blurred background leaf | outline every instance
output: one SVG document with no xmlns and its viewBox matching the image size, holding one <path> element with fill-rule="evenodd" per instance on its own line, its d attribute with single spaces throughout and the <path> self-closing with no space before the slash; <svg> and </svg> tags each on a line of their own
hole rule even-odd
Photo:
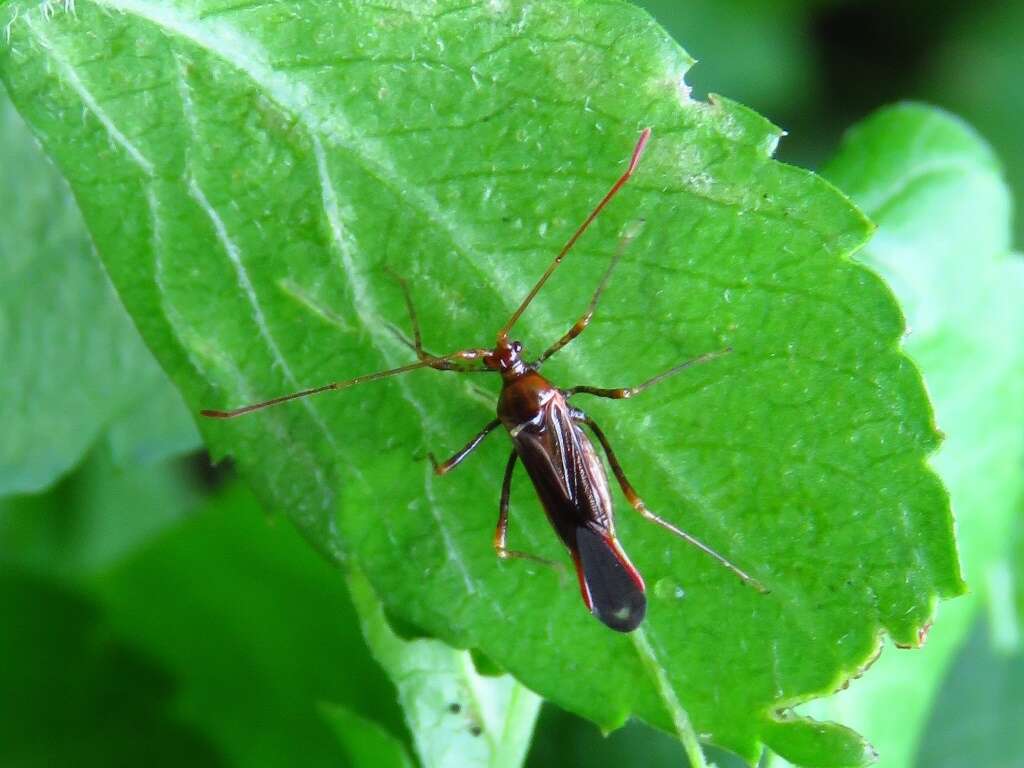
<svg viewBox="0 0 1024 768">
<path fill-rule="evenodd" d="M 414 764 L 404 744 L 388 731 L 375 722 L 339 705 L 326 705 L 321 706 L 321 711 L 345 749 L 350 762 L 356 768 L 414 768 Z"/>
<path fill-rule="evenodd" d="M 880 227 L 858 258 L 878 269 L 900 297 L 911 330 L 904 345 L 923 370 L 935 404 L 937 421 L 947 438 L 933 462 L 949 488 L 957 518 L 959 551 L 973 589 L 970 595 L 944 607 L 925 647 L 910 654 L 887 649 L 868 675 L 831 700 L 810 708 L 818 715 L 841 716 L 857 723 L 881 752 L 880 766 L 910 766 L 934 696 L 959 646 L 989 600 L 1013 600 L 1004 589 L 990 590 L 988 586 L 1006 572 L 1024 491 L 1024 342 L 1019 331 L 1024 325 L 1024 261 L 1010 254 L 1010 197 L 1000 167 L 988 145 L 965 123 L 937 109 L 905 104 L 879 112 L 851 129 L 825 173 L 864 209 Z M 902 699 L 895 711 L 890 704 Z"/>
<path fill-rule="evenodd" d="M 1020 726 L 1024 719 L 1024 656 L 1019 647 L 1012 652 L 993 643 L 991 628 L 984 618 L 978 617 L 948 669 L 948 673 L 937 695 L 919 746 L 915 764 L 921 768 L 961 768 L 965 765 L 976 765 L 988 768 L 1017 768 L 1024 763 L 1024 731 Z"/>
<path fill-rule="evenodd" d="M 85 594 L 3 564 L 0 568 L 0 709 L 0 764 L 22 768 L 49 768 L 68 766 L 95 768 L 119 765 L 214 768 L 225 765 L 203 734 L 183 723 L 174 712 L 175 679 L 169 673 L 113 633 L 99 606 Z"/>
<path fill-rule="evenodd" d="M 200 439 L 180 397 L 147 350 L 117 298 L 93 252 L 84 224 L 64 181 L 48 161 L 4 93 L 0 92 L 0 210 L 5 218 L 0 242 L 0 358 L 4 366 L 0 387 L 0 496 L 44 490 L 78 462 L 107 429 L 117 462 L 150 462 L 197 448 Z"/>
<path fill-rule="evenodd" d="M 178 682 L 177 711 L 183 719 L 205 733 L 232 765 L 294 766 L 298 754 L 306 766 L 343 765 L 343 750 L 318 707 L 320 702 L 339 705 L 379 723 L 407 741 L 393 686 L 368 653 L 341 574 L 309 548 L 290 524 L 265 517 L 248 491 L 235 484 L 208 502 L 183 524 L 124 560 L 98 580 L 97 593 L 113 624 L 124 637 L 162 663 Z"/>
<path fill-rule="evenodd" d="M 237 482 L 199 504 L 180 464 L 122 470 L 93 458 L 46 495 L 0 503 L 0 647 L 9 663 L 0 666 L 0 736 L 0 764 L 102 766 L 136 764 L 268 766 L 301 764 L 321 766 L 366 765 L 366 756 L 410 743 L 393 687 L 367 650 L 341 574 L 304 543 L 290 524 L 271 522 Z M 355 748 L 335 736 L 337 707 L 391 735 Z M 126 536 L 120 527 L 129 509 L 160 532 L 147 536 Z M 160 470 L 167 476 L 153 483 L 153 472 Z"/>
<path fill-rule="evenodd" d="M 1024 113 L 1024 92 L 1018 74 L 1024 57 L 1024 2 L 1009 0 L 1005 2 L 991 2 L 963 5 L 971 12 L 935 48 L 929 60 L 921 95 L 967 119 L 991 144 L 1003 167 L 1015 201 L 1024 200 L 1024 143 L 1021 139 L 1021 118 Z M 1024 241 L 1024 217 L 1018 212 L 1015 218 L 1015 245 L 1019 249 Z"/>
<path fill-rule="evenodd" d="M 181 520 L 199 500 L 199 489 L 188 481 L 185 466 L 167 462 L 121 471 L 104 448 L 96 447 L 77 470 L 63 478 L 47 493 L 0 498 L 0 562 L 68 582 L 82 580 L 102 571 Z"/>
</svg>

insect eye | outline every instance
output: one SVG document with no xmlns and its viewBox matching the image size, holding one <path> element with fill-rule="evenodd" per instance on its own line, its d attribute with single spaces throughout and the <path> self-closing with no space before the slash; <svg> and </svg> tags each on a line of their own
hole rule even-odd
<svg viewBox="0 0 1024 768">
<path fill-rule="evenodd" d="M 515 341 L 512 345 L 513 351 L 518 354 L 522 351 L 523 346 L 519 341 Z"/>
</svg>

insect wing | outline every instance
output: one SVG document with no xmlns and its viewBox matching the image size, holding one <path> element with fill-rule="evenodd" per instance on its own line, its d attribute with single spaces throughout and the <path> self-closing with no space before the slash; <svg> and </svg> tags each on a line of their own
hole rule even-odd
<svg viewBox="0 0 1024 768">
<path fill-rule="evenodd" d="M 612 510 L 605 471 L 589 439 L 571 419 L 566 408 L 559 402 L 551 402 L 540 424 L 527 426 L 514 437 L 521 458 L 553 526 L 573 556 L 583 599 L 588 609 L 601 621 L 612 629 L 625 632 L 635 629 L 645 617 L 646 605 L 643 580 L 622 549 L 614 534 Z"/>
<path fill-rule="evenodd" d="M 582 526 L 577 532 L 574 559 L 584 600 L 593 615 L 610 628 L 622 632 L 631 632 L 645 619 L 646 601 L 643 579 L 625 554 L 615 537 L 605 532 Z"/>
<path fill-rule="evenodd" d="M 551 523 L 562 540 L 571 551 L 575 551 L 577 529 L 592 523 L 596 528 L 613 533 L 612 510 L 606 474 L 585 434 L 571 420 L 566 409 L 555 403 L 549 404 L 540 423 L 526 425 L 513 436 L 517 452 L 530 478 Z"/>
</svg>

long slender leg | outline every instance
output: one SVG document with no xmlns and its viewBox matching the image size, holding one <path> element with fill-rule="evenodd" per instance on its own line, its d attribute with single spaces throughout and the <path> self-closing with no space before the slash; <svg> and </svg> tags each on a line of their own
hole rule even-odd
<svg viewBox="0 0 1024 768">
<path fill-rule="evenodd" d="M 499 419 L 495 419 L 490 422 L 461 449 L 450 458 L 442 464 L 439 464 L 433 453 L 429 453 L 428 456 L 434 469 L 435 474 L 440 475 L 444 475 L 456 467 L 501 423 Z"/>
<path fill-rule="evenodd" d="M 230 410 L 204 409 L 199 412 L 205 417 L 219 419 L 229 419 L 293 400 L 331 391 L 339 391 L 364 383 L 402 374 L 422 368 L 456 371 L 461 373 L 476 372 L 491 373 L 490 369 L 483 362 L 491 350 L 478 348 L 461 350 L 438 357 L 425 351 L 422 347 L 418 322 L 405 279 L 391 273 L 402 286 L 413 327 L 415 341 L 411 342 L 392 326 L 399 338 L 417 353 L 418 362 L 355 377 L 291 393 Z"/>
<path fill-rule="evenodd" d="M 591 418 L 581 411 L 573 408 L 572 417 L 588 426 L 601 444 L 614 474 L 624 495 L 637 512 L 647 520 L 661 526 L 716 560 L 721 564 L 735 573 L 745 582 L 762 592 L 769 592 L 760 582 L 748 574 L 729 560 L 699 540 L 652 512 L 648 508 L 629 482 L 605 434 Z"/>
<path fill-rule="evenodd" d="M 452 356 L 444 357 L 438 356 L 428 351 L 423 347 L 421 333 L 417 315 L 408 283 L 406 279 L 387 267 L 387 272 L 399 285 L 402 291 L 413 332 L 413 340 L 408 339 L 395 325 L 388 324 L 389 329 L 407 346 L 414 351 L 420 361 L 426 362 L 433 368 L 440 370 L 456 370 L 462 372 L 491 372 L 485 367 L 467 367 L 465 363 L 459 361 L 478 360 L 486 350 L 471 350 L 475 354 L 471 357 L 461 357 L 453 360 Z"/>
<path fill-rule="evenodd" d="M 601 296 L 607 284 L 611 274 L 621 257 L 626 240 L 624 244 L 619 247 L 606 270 L 596 289 L 586 310 L 569 330 L 557 341 L 548 348 L 534 363 L 534 367 L 538 367 L 545 361 L 559 351 L 584 331 L 590 323 Z"/>
<path fill-rule="evenodd" d="M 385 270 L 400 285 L 413 333 L 413 340 L 409 340 L 395 325 L 388 324 L 389 329 L 407 346 L 414 351 L 420 360 L 433 359 L 437 357 L 423 349 L 422 338 L 417 315 L 408 282 L 405 278 L 389 268 Z"/>
<path fill-rule="evenodd" d="M 507 340 L 509 332 L 574 245 L 609 202 L 627 182 L 635 171 L 646 144 L 651 135 L 651 128 L 644 128 L 634 149 L 627 169 L 613 185 L 597 205 L 569 239 L 550 264 L 547 269 L 499 332 L 498 340 Z"/>
<path fill-rule="evenodd" d="M 482 364 L 483 358 L 491 352 L 484 349 L 465 349 L 437 358 L 432 357 L 394 368 L 358 376 L 350 379 L 332 382 L 328 384 L 291 393 L 230 410 L 206 409 L 201 410 L 200 414 L 208 418 L 229 419 L 294 400 L 331 391 L 339 391 L 361 384 L 386 378 L 429 367 L 441 370 L 455 370 L 459 372 L 490 371 Z M 482 363 L 479 367 L 471 368 L 476 363 Z"/>
<path fill-rule="evenodd" d="M 507 540 L 511 484 L 514 468 L 518 457 L 515 451 L 513 450 L 507 463 L 501 492 L 499 508 L 499 518 L 494 535 L 493 544 L 497 556 L 502 559 L 516 558 L 529 560 L 552 568 L 564 575 L 564 569 L 561 564 L 527 553 L 506 548 Z"/>
<path fill-rule="evenodd" d="M 578 394 L 588 394 L 613 399 L 625 399 L 633 396 L 688 368 L 723 356 L 731 352 L 731 347 L 714 352 L 708 353 L 681 363 L 659 374 L 636 386 L 624 388 L 602 388 L 587 386 L 577 386 L 561 390 L 566 397 Z"/>
<path fill-rule="evenodd" d="M 422 360 L 424 356 L 435 357 L 425 352 L 422 346 L 422 340 L 417 315 L 407 280 L 389 268 L 387 268 L 387 272 L 399 285 L 402 291 L 413 332 L 413 342 L 409 342 L 395 327 L 391 326 L 392 330 L 409 346 L 414 350 Z"/>
</svg>

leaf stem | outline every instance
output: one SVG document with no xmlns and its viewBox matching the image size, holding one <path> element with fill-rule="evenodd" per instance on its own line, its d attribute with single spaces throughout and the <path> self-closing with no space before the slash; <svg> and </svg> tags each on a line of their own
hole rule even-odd
<svg viewBox="0 0 1024 768">
<path fill-rule="evenodd" d="M 691 768 L 708 768 L 700 742 L 687 713 L 679 701 L 663 667 L 659 662 L 652 646 L 647 638 L 644 628 L 640 627 L 631 634 L 632 640 L 645 667 L 652 678 L 672 718 L 675 729 L 686 754 Z"/>
<path fill-rule="evenodd" d="M 495 768 L 518 768 L 523 765 L 532 743 L 532 737 L 542 701 L 541 697 L 515 680 L 506 704 L 505 716 L 499 740 L 499 749 L 496 756 Z"/>
</svg>

